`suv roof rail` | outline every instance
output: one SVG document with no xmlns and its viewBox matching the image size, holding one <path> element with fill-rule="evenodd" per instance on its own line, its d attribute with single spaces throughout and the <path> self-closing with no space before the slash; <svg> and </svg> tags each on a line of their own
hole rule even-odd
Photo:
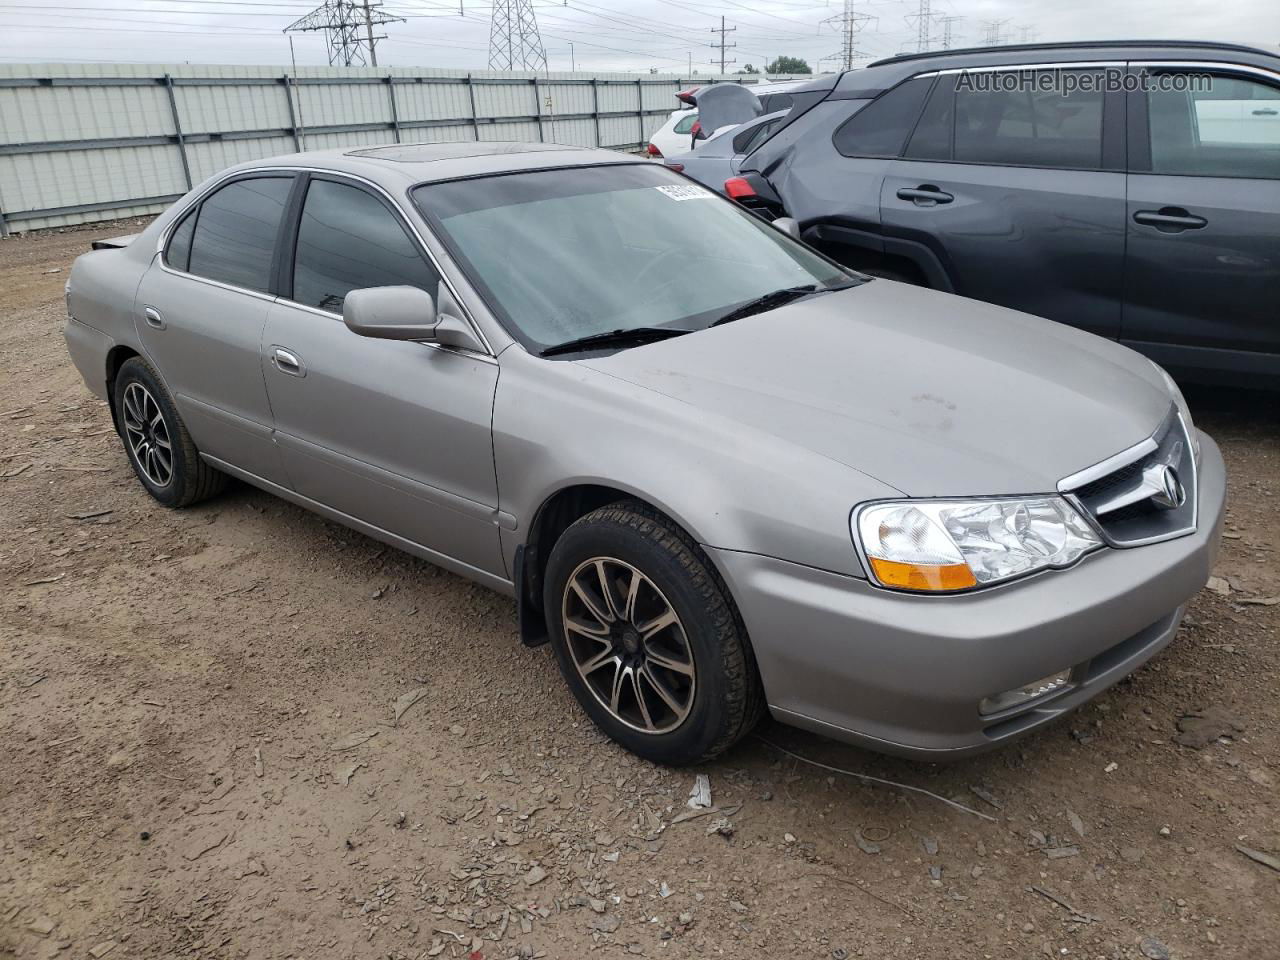
<svg viewBox="0 0 1280 960">
<path fill-rule="evenodd" d="M 1045 51 L 1078 49 L 1143 47 L 1194 48 L 1222 50 L 1277 57 L 1277 53 L 1261 48 L 1240 44 L 1221 42 L 1185 40 L 1103 40 L 984 46 L 899 54 L 870 63 L 867 67 L 872 67 L 915 60 L 949 57 L 979 53 L 996 53 L 1012 51 Z"/>
</svg>

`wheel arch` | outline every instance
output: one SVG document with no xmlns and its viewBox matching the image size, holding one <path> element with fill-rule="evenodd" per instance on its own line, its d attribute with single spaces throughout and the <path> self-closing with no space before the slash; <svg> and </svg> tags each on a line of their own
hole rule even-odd
<svg viewBox="0 0 1280 960">
<path fill-rule="evenodd" d="M 109 407 L 115 429 L 119 432 L 118 414 L 115 401 L 115 381 L 120 369 L 130 358 L 142 356 L 141 352 L 125 344 L 116 344 L 108 351 L 105 361 L 105 377 L 106 381 Z"/>
</svg>

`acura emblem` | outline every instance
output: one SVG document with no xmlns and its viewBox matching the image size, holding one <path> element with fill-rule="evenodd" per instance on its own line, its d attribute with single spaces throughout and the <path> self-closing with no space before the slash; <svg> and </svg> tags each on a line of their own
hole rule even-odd
<svg viewBox="0 0 1280 960">
<path fill-rule="evenodd" d="M 1172 510 L 1182 506 L 1186 498 L 1186 492 L 1175 469 L 1168 465 L 1159 465 L 1148 469 L 1145 479 L 1157 490 L 1151 497 L 1152 502 L 1161 509 Z"/>
</svg>

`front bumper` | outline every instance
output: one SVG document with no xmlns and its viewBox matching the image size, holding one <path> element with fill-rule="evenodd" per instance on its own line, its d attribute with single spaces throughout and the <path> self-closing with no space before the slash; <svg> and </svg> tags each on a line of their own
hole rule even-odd
<svg viewBox="0 0 1280 960">
<path fill-rule="evenodd" d="M 748 553 L 710 549 L 740 608 L 753 646 L 772 713 L 778 720 L 883 752 L 934 759 L 977 753 L 1027 732 L 1084 703 L 1143 664 L 1172 640 L 1188 600 L 1205 585 L 1216 557 L 1225 508 L 1225 466 L 1215 441 L 1202 434 L 1198 529 L 1184 537 L 1135 548 L 1099 550 L 1068 570 L 1046 572 L 1002 587 L 954 596 L 917 596 L 886 591 L 861 580 Z M 1068 668 L 1071 683 L 1050 695 L 987 717 L 979 713 L 980 700 Z"/>
</svg>

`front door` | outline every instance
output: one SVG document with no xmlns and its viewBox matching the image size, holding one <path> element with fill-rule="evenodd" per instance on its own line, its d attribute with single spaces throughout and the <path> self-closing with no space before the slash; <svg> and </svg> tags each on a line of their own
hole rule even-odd
<svg viewBox="0 0 1280 960">
<path fill-rule="evenodd" d="M 1131 94 L 1130 170 L 1128 188 L 1128 245 L 1122 339 L 1162 363 L 1230 375 L 1254 373 L 1269 377 L 1280 375 L 1280 157 L 1280 78 L 1268 83 L 1259 77 L 1149 68 L 1143 90 Z"/>
<path fill-rule="evenodd" d="M 499 369 L 494 358 L 417 343 L 368 339 L 352 333 L 341 320 L 342 301 L 351 289 L 389 285 L 413 285 L 436 295 L 440 276 L 409 235 L 399 214 L 383 199 L 356 183 L 314 175 L 308 183 L 298 226 L 292 273 L 285 271 L 284 296 L 270 309 L 263 341 L 268 389 L 278 443 L 293 488 L 301 495 L 409 541 L 465 567 L 505 578 L 497 524 L 497 492 L 491 434 L 492 410 Z"/>
<path fill-rule="evenodd" d="M 282 467 L 271 438 L 271 416 L 261 362 L 261 340 L 271 302 L 271 274 L 278 233 L 294 178 L 288 174 L 237 178 L 208 196 L 175 226 L 161 255 L 153 260 L 139 287 L 135 303 L 135 324 L 145 351 L 160 372 L 198 449 L 202 452 L 276 483 L 282 480 Z"/>
<path fill-rule="evenodd" d="M 892 163 L 880 189 L 880 209 L 887 250 L 893 241 L 922 245 L 932 251 L 950 278 L 956 293 L 1032 313 L 1113 338 L 1119 336 L 1125 232 L 1124 218 L 1123 125 L 1115 122 L 1125 107 L 1122 95 L 1105 93 L 1100 70 L 983 72 L 940 77 L 901 158 Z M 1075 80 L 1069 87 L 1061 78 L 1069 73 Z"/>
</svg>

